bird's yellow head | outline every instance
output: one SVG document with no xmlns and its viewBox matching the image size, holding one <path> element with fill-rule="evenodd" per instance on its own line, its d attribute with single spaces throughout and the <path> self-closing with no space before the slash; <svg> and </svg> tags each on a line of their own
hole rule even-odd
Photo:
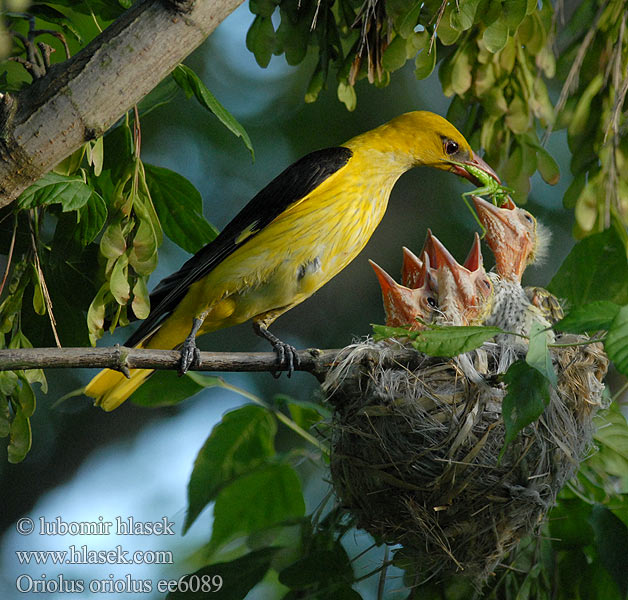
<svg viewBox="0 0 628 600">
<path fill-rule="evenodd" d="M 465 164 L 477 167 L 498 181 L 498 177 L 491 167 L 475 154 L 466 139 L 454 126 L 441 116 L 427 111 L 415 111 L 403 114 L 369 133 L 370 143 L 379 146 L 385 151 L 391 151 L 407 157 L 411 167 L 423 165 L 453 172 L 469 180 L 476 185 L 481 185 L 477 179 L 459 165 Z"/>
</svg>

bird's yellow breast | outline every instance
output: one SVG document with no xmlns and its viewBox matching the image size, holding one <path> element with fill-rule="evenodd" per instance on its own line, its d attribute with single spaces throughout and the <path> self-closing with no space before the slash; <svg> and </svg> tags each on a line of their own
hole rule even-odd
<svg viewBox="0 0 628 600">
<path fill-rule="evenodd" d="M 247 320 L 263 313 L 284 307 L 288 308 L 302 302 L 338 273 L 354 259 L 367 243 L 385 212 L 392 187 L 404 169 L 391 169 L 386 159 L 378 162 L 372 155 L 366 156 L 357 151 L 347 165 L 331 176 L 308 195 L 288 209 L 219 264 L 207 277 L 193 285 L 188 296 L 202 297 L 206 306 L 218 305 L 226 298 L 234 299 L 235 309 L 226 319 L 208 319 L 203 330 L 208 331 Z"/>
</svg>

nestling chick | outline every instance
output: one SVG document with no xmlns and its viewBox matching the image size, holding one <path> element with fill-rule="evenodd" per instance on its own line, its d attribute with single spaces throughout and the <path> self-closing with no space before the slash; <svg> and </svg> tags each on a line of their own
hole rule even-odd
<svg viewBox="0 0 628 600">
<path fill-rule="evenodd" d="M 438 306 L 436 294 L 430 285 L 431 279 L 429 272 L 430 261 L 426 254 L 423 261 L 419 261 L 421 267 L 417 266 L 413 281 L 418 285 L 413 289 L 399 284 L 385 271 L 374 262 L 370 260 L 369 261 L 375 272 L 381 287 L 387 326 L 409 326 L 410 330 L 417 331 L 425 328 L 424 322 L 432 321 Z"/>
<path fill-rule="evenodd" d="M 472 325 L 482 323 L 491 310 L 493 291 L 493 285 L 488 275 L 484 269 L 479 237 L 476 232 L 472 248 L 463 265 L 460 265 L 442 243 L 428 230 L 429 245 L 433 252 L 432 260 L 436 266 L 439 306 L 443 322 L 455 325 Z"/>
</svg>

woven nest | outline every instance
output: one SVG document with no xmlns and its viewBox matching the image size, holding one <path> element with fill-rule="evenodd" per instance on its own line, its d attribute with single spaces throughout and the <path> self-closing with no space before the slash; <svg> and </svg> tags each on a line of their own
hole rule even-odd
<svg viewBox="0 0 628 600">
<path fill-rule="evenodd" d="M 343 358 L 328 375 L 324 387 L 329 401 L 333 404 L 331 473 L 335 490 L 343 506 L 356 516 L 358 526 L 368 531 L 377 541 L 403 545 L 406 556 L 416 554 L 418 567 L 424 574 L 463 572 L 482 581 L 521 538 L 537 529 L 566 481 L 574 475 L 580 462 L 591 448 L 593 416 L 602 402 L 603 380 L 608 362 L 599 344 L 557 349 L 552 354 L 558 375 L 558 388 L 551 392 L 551 403 L 539 420 L 522 431 L 498 461 L 504 442 L 504 427 L 500 407 L 506 391 L 503 383 L 497 383 L 494 375 L 519 357 L 514 351 L 490 342 L 477 350 L 448 361 L 419 354 L 411 368 L 398 365 L 391 369 L 391 358 L 400 348 L 399 342 L 366 342 L 347 347 Z M 584 339 L 566 334 L 557 340 L 563 343 Z"/>
</svg>

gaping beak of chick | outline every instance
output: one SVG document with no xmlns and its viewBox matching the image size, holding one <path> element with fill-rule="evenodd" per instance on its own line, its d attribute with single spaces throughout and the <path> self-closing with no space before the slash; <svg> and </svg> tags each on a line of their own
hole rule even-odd
<svg viewBox="0 0 628 600">
<path fill-rule="evenodd" d="M 403 260 L 401 276 L 402 285 L 408 288 L 413 289 L 423 288 L 437 294 L 437 283 L 435 269 L 432 268 L 432 264 L 428 252 L 424 249 L 422 252 L 422 260 L 407 248 L 403 246 Z"/>
<path fill-rule="evenodd" d="M 495 171 L 481 158 L 474 152 L 473 152 L 470 160 L 464 162 L 463 164 L 478 168 L 493 178 L 497 183 L 501 184 L 501 180 Z M 483 184 L 478 179 L 461 166 L 453 164 L 451 166 L 454 173 L 468 180 L 477 187 L 481 186 Z"/>
<path fill-rule="evenodd" d="M 498 207 L 473 194 L 472 198 L 480 220 L 486 229 L 486 240 L 495 257 L 497 271 L 503 278 L 520 282 L 524 271 L 531 260 L 535 251 L 536 221 L 528 212 L 518 208 L 510 198 L 502 207 Z"/>
<path fill-rule="evenodd" d="M 422 259 L 420 259 L 411 251 L 407 247 L 403 247 L 403 259 L 401 275 L 401 281 L 403 286 L 411 289 L 415 289 L 423 286 L 425 282 L 425 271 Z"/>
<path fill-rule="evenodd" d="M 378 279 L 382 293 L 384 308 L 386 316 L 386 326 L 409 326 L 410 330 L 416 331 L 426 328 L 421 321 L 428 322 L 432 320 L 437 305 L 436 296 L 429 284 L 429 276 L 422 275 L 423 283 L 420 288 L 412 289 L 399 284 L 385 271 L 374 262 L 370 260 L 369 261 Z M 429 260 L 427 268 L 429 269 Z"/>
<path fill-rule="evenodd" d="M 439 295 L 439 309 L 445 316 L 448 322 L 459 325 L 468 325 L 482 321 L 490 307 L 490 299 L 492 295 L 492 284 L 484 270 L 479 237 L 476 232 L 473 245 L 464 265 L 460 265 L 439 240 L 432 234 L 432 242 L 437 263 L 437 275 Z"/>
</svg>

